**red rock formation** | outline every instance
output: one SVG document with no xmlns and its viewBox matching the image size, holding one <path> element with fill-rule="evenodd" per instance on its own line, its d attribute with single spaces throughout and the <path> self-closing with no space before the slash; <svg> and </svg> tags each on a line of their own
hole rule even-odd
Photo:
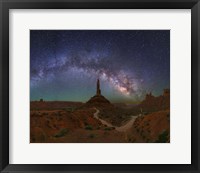
<svg viewBox="0 0 200 173">
<path fill-rule="evenodd" d="M 108 99 L 106 99 L 102 94 L 101 96 L 100 82 L 98 78 L 97 83 L 96 95 L 95 95 L 92 97 L 86 102 L 86 106 L 91 106 L 95 107 L 95 106 L 97 107 L 108 106 L 112 105 Z"/>
<path fill-rule="evenodd" d="M 169 89 L 165 89 L 163 93 L 163 95 L 156 97 L 151 94 L 151 93 L 146 95 L 146 97 L 144 101 L 142 101 L 140 105 L 138 107 L 142 110 L 140 111 L 147 112 L 152 112 L 160 110 L 165 110 L 170 108 L 170 91 Z"/>
<path fill-rule="evenodd" d="M 161 111 L 155 112 L 145 116 L 141 116 L 136 119 L 132 127 L 129 131 L 128 134 L 129 142 L 148 142 L 152 143 L 156 142 L 161 143 L 169 143 L 170 141 L 170 111 L 168 110 L 163 110 L 165 111 Z"/>
</svg>

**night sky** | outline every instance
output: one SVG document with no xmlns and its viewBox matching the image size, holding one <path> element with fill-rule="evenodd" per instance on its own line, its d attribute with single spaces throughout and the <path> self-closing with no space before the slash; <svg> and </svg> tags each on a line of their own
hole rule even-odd
<svg viewBox="0 0 200 173">
<path fill-rule="evenodd" d="M 141 101 L 144 97 L 146 93 L 151 92 L 156 96 L 161 95 L 164 89 L 170 87 L 170 30 L 55 30 L 30 30 L 30 100 L 37 100 L 41 98 L 45 100 L 79 101 L 84 102 L 90 99 L 96 93 L 96 81 L 99 77 L 101 84 L 101 90 L 103 95 L 112 102 L 119 102 L 132 103 Z"/>
</svg>

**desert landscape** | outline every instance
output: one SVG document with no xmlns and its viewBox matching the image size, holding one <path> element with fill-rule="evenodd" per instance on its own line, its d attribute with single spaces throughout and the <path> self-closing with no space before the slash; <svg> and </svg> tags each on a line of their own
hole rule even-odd
<svg viewBox="0 0 200 173">
<path fill-rule="evenodd" d="M 170 142 L 170 94 L 169 89 L 165 89 L 162 96 L 154 97 L 151 93 L 146 95 L 146 98 L 140 104 L 127 107 L 120 107 L 111 103 L 101 93 L 99 82 L 99 79 L 97 82 L 97 89 L 96 94 L 90 100 L 85 103 L 78 102 L 56 101 L 45 101 L 42 99 L 39 101 L 32 101 L 30 104 L 31 109 L 30 114 L 30 142 L 33 143 L 128 143 L 126 142 L 135 143 L 163 143 Z"/>
<path fill-rule="evenodd" d="M 84 30 L 30 30 L 30 138 L 30 143 L 170 143 L 170 30 Z"/>
</svg>

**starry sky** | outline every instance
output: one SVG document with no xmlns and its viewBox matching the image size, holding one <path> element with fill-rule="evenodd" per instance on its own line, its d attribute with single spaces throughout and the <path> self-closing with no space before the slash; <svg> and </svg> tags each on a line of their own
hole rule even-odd
<svg viewBox="0 0 200 173">
<path fill-rule="evenodd" d="M 164 89 L 170 87 L 170 30 L 30 30 L 30 97 L 31 101 L 43 98 L 44 100 L 78 101 L 85 102 L 96 93 L 96 80 L 100 78 L 101 91 L 104 96 L 112 102 L 131 103 L 137 103 L 143 100 L 146 94 L 150 92 L 156 96 L 161 95 Z"/>
</svg>

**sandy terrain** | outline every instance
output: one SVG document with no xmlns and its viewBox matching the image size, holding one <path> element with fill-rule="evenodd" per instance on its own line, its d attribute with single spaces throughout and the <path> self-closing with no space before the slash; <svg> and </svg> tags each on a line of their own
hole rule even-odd
<svg viewBox="0 0 200 173">
<path fill-rule="evenodd" d="M 107 108 L 106 116 L 102 116 L 104 112 L 102 106 L 101 108 L 89 107 L 81 107 L 77 106 L 81 103 L 61 102 L 61 108 L 59 108 L 59 102 L 52 102 L 45 104 L 45 102 L 40 103 L 35 101 L 32 106 L 33 109 L 30 112 L 30 142 L 33 143 L 126 143 L 128 142 L 133 143 L 137 143 L 139 142 L 144 143 L 165 142 L 170 142 L 170 114 L 169 109 L 167 110 L 158 111 L 143 115 L 137 116 L 130 116 L 130 114 L 123 116 L 123 111 L 119 112 L 115 114 L 116 110 L 112 113 L 113 107 Z"/>
</svg>

